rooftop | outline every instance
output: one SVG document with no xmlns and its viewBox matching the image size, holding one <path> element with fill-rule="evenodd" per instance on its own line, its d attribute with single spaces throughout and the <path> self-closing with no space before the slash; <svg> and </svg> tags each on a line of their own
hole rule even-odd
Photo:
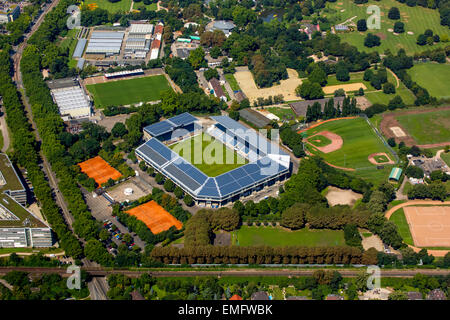
<svg viewBox="0 0 450 320">
<path fill-rule="evenodd" d="M 6 154 L 0 153 L 0 227 L 48 227 L 45 223 L 35 216 L 11 197 L 7 194 L 14 191 L 25 191 L 25 189 L 11 162 Z"/>
<path fill-rule="evenodd" d="M 300 101 L 292 103 L 289 104 L 289 105 L 297 116 L 301 116 L 305 117 L 306 115 L 308 106 L 312 106 L 314 103 L 318 102 L 321 106 L 322 112 L 323 112 L 325 105 L 329 100 L 329 98 L 322 98 L 324 99 L 308 100 Z M 345 98 L 346 97 L 334 97 L 334 107 L 336 108 L 339 103 L 340 106 Z"/>
<path fill-rule="evenodd" d="M 240 116 L 244 119 L 252 123 L 257 127 L 262 128 L 268 125 L 268 124 L 272 121 L 260 113 L 250 108 L 246 108 L 239 111 Z"/>
</svg>

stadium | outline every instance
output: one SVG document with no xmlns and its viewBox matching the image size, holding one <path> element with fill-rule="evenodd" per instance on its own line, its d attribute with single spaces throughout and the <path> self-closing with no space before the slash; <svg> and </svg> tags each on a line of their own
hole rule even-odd
<svg viewBox="0 0 450 320">
<path fill-rule="evenodd" d="M 163 121 L 144 127 L 144 137 L 147 141 L 136 149 L 136 154 L 139 160 L 144 161 L 158 172 L 170 179 L 192 197 L 198 206 L 216 208 L 244 197 L 288 178 L 291 172 L 291 163 L 289 154 L 281 150 L 277 144 L 269 140 L 254 130 L 246 127 L 226 116 L 210 116 L 207 125 L 201 125 L 198 119 L 188 113 L 184 113 Z M 210 159 L 204 157 L 208 149 L 214 145 L 216 151 L 234 154 L 233 162 L 240 158 L 242 163 L 219 162 L 211 163 Z M 190 161 L 185 154 L 175 152 L 177 145 L 183 147 L 186 152 L 186 143 L 195 142 L 196 138 L 210 138 L 212 143 L 200 143 L 203 149 L 192 152 L 195 159 Z M 199 156 L 201 150 L 202 161 L 197 161 Z M 210 172 L 209 176 L 202 171 Z M 223 173 L 225 168 L 231 169 Z M 200 144 L 195 144 L 194 149 Z"/>
</svg>

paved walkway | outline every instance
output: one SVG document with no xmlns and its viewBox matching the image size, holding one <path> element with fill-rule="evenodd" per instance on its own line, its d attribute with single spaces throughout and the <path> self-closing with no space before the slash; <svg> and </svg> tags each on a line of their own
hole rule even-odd
<svg viewBox="0 0 450 320">
<path fill-rule="evenodd" d="M 0 118 L 0 127 L 1 133 L 3 137 L 3 146 L 1 150 L 5 154 L 8 149 L 10 144 L 10 140 L 8 128 L 6 123 L 5 114 L 4 112 Z"/>
<path fill-rule="evenodd" d="M 443 201 L 427 200 L 412 200 L 395 206 L 390 209 L 385 213 L 385 218 L 389 219 L 393 213 L 399 209 L 407 206 L 416 205 L 433 205 L 431 204 L 440 205 L 450 205 L 450 201 L 446 201 L 442 202 Z M 446 255 L 450 250 L 428 250 L 428 254 L 431 254 L 436 257 L 442 257 Z M 418 252 L 423 248 L 419 248 L 411 245 L 407 245 L 411 248 L 416 252 Z"/>
</svg>

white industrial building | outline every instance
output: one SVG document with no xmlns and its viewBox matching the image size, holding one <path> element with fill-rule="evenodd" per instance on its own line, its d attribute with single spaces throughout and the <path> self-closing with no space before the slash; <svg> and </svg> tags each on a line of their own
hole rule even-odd
<svg viewBox="0 0 450 320">
<path fill-rule="evenodd" d="M 86 54 L 104 54 L 107 56 L 119 54 L 122 44 L 125 33 L 121 31 L 107 31 L 109 32 L 101 31 L 93 31 L 86 49 Z"/>
<path fill-rule="evenodd" d="M 71 78 L 67 78 L 65 79 L 61 79 L 50 81 L 49 80 L 48 85 L 51 90 L 51 94 L 59 109 L 60 114 L 62 117 L 66 117 L 70 119 L 77 119 L 89 117 L 91 116 L 91 103 L 83 89 L 80 85 L 77 79 Z"/>
</svg>

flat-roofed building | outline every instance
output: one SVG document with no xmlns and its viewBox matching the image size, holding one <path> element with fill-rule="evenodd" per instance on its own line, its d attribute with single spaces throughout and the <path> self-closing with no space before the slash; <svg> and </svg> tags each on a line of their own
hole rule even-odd
<svg viewBox="0 0 450 320">
<path fill-rule="evenodd" d="M 66 78 L 50 81 L 47 83 L 50 89 L 54 101 L 58 106 L 61 116 L 68 117 L 73 119 L 86 118 L 91 116 L 91 102 L 76 78 Z"/>
<path fill-rule="evenodd" d="M 122 31 L 93 31 L 86 49 L 86 54 L 99 54 L 112 55 L 119 54 L 122 44 L 125 33 Z"/>
<path fill-rule="evenodd" d="M 29 247 L 48 247 L 52 246 L 53 242 L 51 230 L 47 224 L 24 207 L 27 202 L 27 193 L 25 188 L 13 165 L 6 154 L 0 153 L 0 248 Z"/>
<path fill-rule="evenodd" d="M 20 6 L 16 4 L 9 4 L 3 1 L 0 5 L 0 23 L 6 23 L 11 22 L 18 18 L 20 14 Z"/>
</svg>

